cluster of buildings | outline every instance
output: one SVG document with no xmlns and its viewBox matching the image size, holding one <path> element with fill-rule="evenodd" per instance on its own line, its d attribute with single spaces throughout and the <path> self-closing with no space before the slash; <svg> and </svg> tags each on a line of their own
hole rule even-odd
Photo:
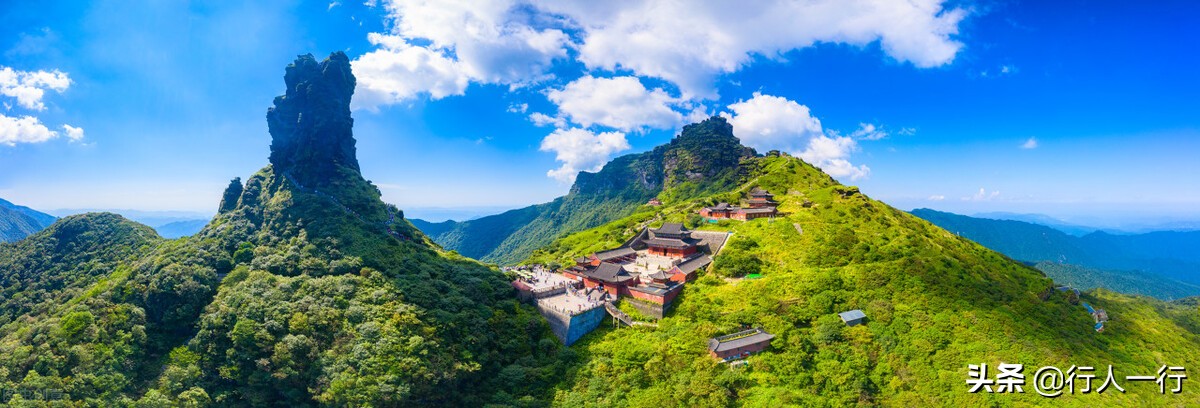
<svg viewBox="0 0 1200 408">
<path fill-rule="evenodd" d="M 575 259 L 575 264 L 557 271 L 550 271 L 540 267 L 527 268 L 516 270 L 519 277 L 512 283 L 521 299 L 534 302 L 550 323 L 555 333 L 568 345 L 597 326 L 605 313 L 614 314 L 611 303 L 624 298 L 643 314 L 660 320 L 669 310 L 687 282 L 694 280 L 700 270 L 712 262 L 711 254 L 716 253 L 728 238 L 729 232 L 703 231 L 692 231 L 677 223 L 666 223 L 658 228 L 646 228 L 618 248 L 598 252 Z"/>
<path fill-rule="evenodd" d="M 658 228 L 646 228 L 619 248 L 599 252 L 575 259 L 576 264 L 561 271 L 564 276 L 579 281 L 584 288 L 602 290 L 614 299 L 625 298 L 632 299 L 632 303 L 641 313 L 654 318 L 661 318 L 669 310 L 685 283 L 694 280 L 698 272 L 712 262 L 711 253 L 715 253 L 729 236 L 727 232 L 692 231 L 677 223 L 666 223 Z"/>
<path fill-rule="evenodd" d="M 778 203 L 774 199 L 773 194 L 756 187 L 749 192 L 749 199 L 746 200 L 744 206 L 735 206 L 725 202 L 721 202 L 714 206 L 702 208 L 700 211 L 700 215 L 708 220 L 713 221 L 724 219 L 731 219 L 745 221 L 760 218 L 776 216 Z"/>
</svg>

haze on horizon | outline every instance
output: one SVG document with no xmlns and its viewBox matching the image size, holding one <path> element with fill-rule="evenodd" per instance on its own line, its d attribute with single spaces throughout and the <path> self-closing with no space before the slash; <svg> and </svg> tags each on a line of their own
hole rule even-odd
<svg viewBox="0 0 1200 408">
<path fill-rule="evenodd" d="M 576 172 L 595 170 L 614 156 L 647 150 L 670 139 L 682 125 L 715 113 L 729 117 L 742 141 L 762 152 L 775 148 L 796 154 L 844 182 L 903 210 L 924 207 L 971 215 L 988 212 L 1038 213 L 1093 226 L 1200 219 L 1200 98 L 1200 81 L 1192 72 L 1200 60 L 1199 5 L 1193 2 L 1044 4 L 1031 2 L 934 1 L 866 4 L 852 15 L 827 12 L 823 5 L 768 2 L 726 10 L 719 1 L 678 4 L 574 5 L 537 1 L 488 1 L 453 7 L 404 1 L 312 3 L 273 2 L 225 3 L 180 8 L 153 2 L 5 3 L 0 13 L 0 198 L 42 210 L 98 208 L 212 213 L 229 178 L 246 176 L 266 164 L 268 135 L 264 115 L 274 96 L 282 93 L 282 67 L 298 54 L 342 50 L 351 56 L 359 83 L 354 100 L 355 132 L 363 174 L 408 214 L 468 214 L 545 202 L 566 192 Z"/>
</svg>

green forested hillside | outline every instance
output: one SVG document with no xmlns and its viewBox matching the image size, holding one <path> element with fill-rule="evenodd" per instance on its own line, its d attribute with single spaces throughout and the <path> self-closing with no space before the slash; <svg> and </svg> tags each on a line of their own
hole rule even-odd
<svg viewBox="0 0 1200 408">
<path fill-rule="evenodd" d="M 1115 365 L 1118 374 L 1152 374 L 1163 364 L 1193 366 L 1200 363 L 1200 319 L 1195 308 L 1100 290 L 1084 292 L 1084 300 L 1107 310 L 1112 319 L 1103 333 L 1094 332 L 1092 317 L 1053 287 L 1054 283 L 1038 271 L 835 182 L 816 169 L 795 158 L 771 157 L 750 160 L 743 191 L 756 184 L 776 194 L 783 217 L 704 225 L 700 228 L 733 231 L 731 241 L 717 258 L 735 258 L 736 262 L 716 262 L 705 274 L 685 288 L 674 311 L 654 329 L 613 329 L 606 324 L 574 345 L 583 362 L 558 384 L 554 403 L 564 406 L 847 406 L 961 406 L 1096 405 L 1171 406 L 1200 404 L 1200 396 L 1189 388 L 1181 395 L 1160 395 L 1154 383 L 1121 384 L 1128 392 L 1065 396 L 1052 400 L 1037 395 L 1028 384 L 1023 395 L 968 394 L 965 385 L 968 364 L 1018 363 L 1025 364 L 1027 377 L 1040 366 Z M 737 198 L 739 191 L 641 213 L 561 239 L 534 255 L 529 261 L 566 263 L 573 257 L 622 242 L 644 223 L 658 219 L 696 223 L 692 211 L 700 203 Z M 748 367 L 733 369 L 710 358 L 705 347 L 709 337 L 733 332 L 746 325 L 760 325 L 777 336 L 768 352 L 750 358 Z M 860 308 L 869 317 L 866 325 L 846 328 L 835 313 Z M 756 266 L 763 278 L 739 279 L 739 275 Z"/>
<path fill-rule="evenodd" d="M 597 173 L 581 172 L 567 195 L 550 202 L 463 222 L 423 223 L 419 225 L 439 244 L 469 257 L 497 263 L 515 263 L 525 258 L 533 251 L 566 234 L 597 226 L 629 215 L 650 199 L 657 196 L 668 203 L 729 189 L 741 174 L 740 160 L 754 155 L 754 150 L 741 145 L 724 118 L 712 117 L 702 122 L 685 126 L 679 135 L 670 142 L 648 152 L 617 157 Z"/>
<path fill-rule="evenodd" d="M 15 205 L 0 198 L 0 243 L 17 241 L 43 229 L 55 221 L 55 217 L 31 209 L 27 207 Z"/>
<path fill-rule="evenodd" d="M 379 191 L 357 171 L 348 105 L 354 84 L 346 55 L 337 52 L 323 63 L 304 55 L 286 69 L 287 94 L 276 99 L 272 113 L 272 164 L 244 181 L 233 180 L 219 206 L 220 212 L 198 235 L 177 240 L 163 240 L 146 227 L 107 213 L 67 217 L 33 238 L 11 245 L 0 245 L 0 278 L 5 294 L 0 307 L 0 390 L 60 390 L 68 406 L 478 406 L 487 403 L 517 404 L 544 397 L 546 377 L 556 376 L 571 352 L 561 349 L 533 309 L 517 304 L 506 276 L 477 262 L 442 251 L 404 219 L 401 211 L 380 201 Z M 20 406 L 23 396 L 9 401 Z"/>
<path fill-rule="evenodd" d="M 1034 267 L 1043 272 L 1058 283 L 1082 289 L 1102 288 L 1127 294 L 1150 296 L 1165 300 L 1171 300 L 1200 295 L 1200 285 L 1190 283 L 1139 271 L 1114 271 L 1091 268 L 1076 265 L 1042 261 L 1035 263 Z"/>
</svg>

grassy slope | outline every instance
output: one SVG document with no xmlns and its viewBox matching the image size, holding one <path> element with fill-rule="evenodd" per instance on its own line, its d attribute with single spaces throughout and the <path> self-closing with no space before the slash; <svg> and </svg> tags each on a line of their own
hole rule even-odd
<svg viewBox="0 0 1200 408">
<path fill-rule="evenodd" d="M 1161 397 L 1153 384 L 1123 384 L 1129 393 L 1067 396 L 1051 401 L 1035 394 L 1029 386 L 1024 395 L 974 395 L 964 392 L 968 363 L 1020 362 L 1028 365 L 1027 376 L 1042 365 L 1115 365 L 1120 374 L 1149 374 L 1161 364 L 1196 366 L 1200 361 L 1200 326 L 1195 309 L 1100 290 L 1086 293 L 1084 299 L 1109 310 L 1113 320 L 1104 334 L 1094 333 L 1090 316 L 1051 289 L 1052 282 L 1039 272 L 917 218 L 841 187 L 814 168 L 792 158 L 758 158 L 761 169 L 756 183 L 775 193 L 787 217 L 724 225 L 735 233 L 733 240 L 754 240 L 760 244 L 751 254 L 764 260 L 763 279 L 728 282 L 708 273 L 686 288 L 675 311 L 654 330 L 602 328 L 576 344 L 583 361 L 560 384 L 554 403 L 565 406 L 718 406 L 836 405 L 945 406 L 1056 404 L 1083 406 L 1099 404 L 1154 405 L 1197 404 L 1200 400 L 1196 393 Z M 706 339 L 736 330 L 743 325 L 762 325 L 777 336 L 770 352 L 752 358 L 750 369 L 732 371 L 706 355 Z M 656 212 L 646 208 L 634 216 L 562 239 L 532 257 L 531 261 L 560 261 L 620 242 Z M 834 313 L 856 308 L 865 310 L 870 323 L 846 329 Z M 683 203 L 663 210 L 664 219 L 686 221 L 690 209 Z M 798 205 L 807 198 L 818 205 L 810 210 Z"/>
</svg>

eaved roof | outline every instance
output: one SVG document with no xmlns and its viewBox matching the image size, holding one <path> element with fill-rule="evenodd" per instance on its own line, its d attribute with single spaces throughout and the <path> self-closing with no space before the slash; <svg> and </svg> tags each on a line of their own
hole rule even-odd
<svg viewBox="0 0 1200 408">
<path fill-rule="evenodd" d="M 772 207 L 766 208 L 743 208 L 739 210 L 740 213 L 747 214 L 770 213 L 776 212 L 776 209 Z"/>
<path fill-rule="evenodd" d="M 752 329 L 732 334 L 710 339 L 708 346 L 709 350 L 716 352 L 721 352 L 759 343 L 771 341 L 775 336 L 760 329 Z"/>
<path fill-rule="evenodd" d="M 632 248 L 625 247 L 624 247 L 598 252 L 594 255 L 601 260 L 605 260 L 627 256 L 637 254 Z"/>
<path fill-rule="evenodd" d="M 584 271 L 584 275 L 601 281 L 613 283 L 618 283 L 626 281 L 633 278 L 621 265 L 605 262 L 595 268 Z"/>
<path fill-rule="evenodd" d="M 648 246 L 668 248 L 686 248 L 692 246 L 691 244 L 679 239 L 669 238 L 654 238 L 644 241 Z"/>
<path fill-rule="evenodd" d="M 655 234 L 670 234 L 677 235 L 682 234 L 686 232 L 686 230 L 681 223 L 664 223 L 660 228 L 652 230 Z"/>
<path fill-rule="evenodd" d="M 706 208 L 712 211 L 723 211 L 729 209 L 730 205 L 726 202 L 721 202 L 716 205 L 711 207 Z"/>
<path fill-rule="evenodd" d="M 749 195 L 753 197 L 758 196 L 772 196 L 774 195 L 765 190 L 759 187 L 756 187 L 750 191 Z"/>
<path fill-rule="evenodd" d="M 845 322 L 862 319 L 866 317 L 864 312 L 858 309 L 848 311 L 839 313 L 839 317 Z"/>
<path fill-rule="evenodd" d="M 689 274 L 697 270 L 706 266 L 712 262 L 712 258 L 707 255 L 700 255 L 682 263 L 676 266 L 683 274 Z"/>
<path fill-rule="evenodd" d="M 653 273 L 646 275 L 648 278 L 658 280 L 667 280 L 671 277 L 670 276 L 662 271 L 657 271 Z"/>
</svg>

